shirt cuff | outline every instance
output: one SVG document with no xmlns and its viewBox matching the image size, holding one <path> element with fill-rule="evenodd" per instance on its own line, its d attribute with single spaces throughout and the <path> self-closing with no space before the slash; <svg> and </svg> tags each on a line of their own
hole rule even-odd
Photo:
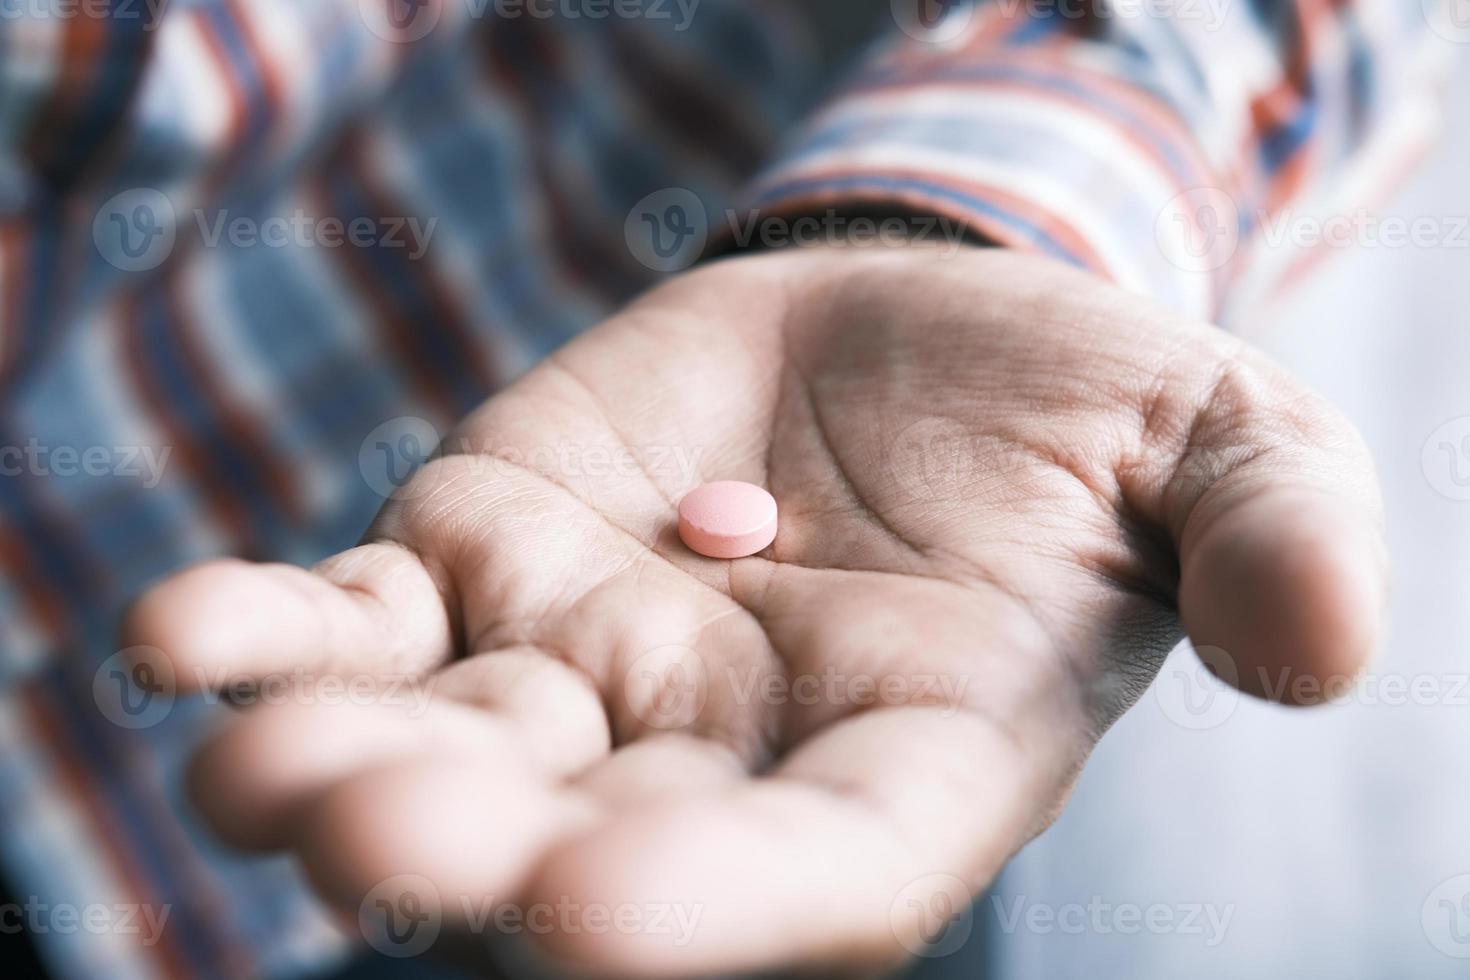
<svg viewBox="0 0 1470 980">
<path fill-rule="evenodd" d="M 997 53 L 976 64 L 973 58 L 905 57 L 900 47 L 812 119 L 781 159 L 756 182 L 751 204 L 763 219 L 862 205 L 898 205 L 958 221 L 969 233 L 1000 245 L 1049 255 L 1095 272 L 1121 286 L 1202 318 L 1218 308 L 1242 233 L 1240 188 L 1209 165 L 1183 120 L 1159 97 L 1063 52 L 1038 49 Z"/>
</svg>

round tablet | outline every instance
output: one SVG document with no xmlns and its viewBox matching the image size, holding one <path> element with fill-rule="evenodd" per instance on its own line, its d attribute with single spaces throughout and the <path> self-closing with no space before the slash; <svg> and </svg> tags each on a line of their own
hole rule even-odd
<svg viewBox="0 0 1470 980">
<path fill-rule="evenodd" d="M 737 481 L 720 481 L 702 485 L 686 496 L 679 505 L 679 535 L 691 550 L 710 558 L 731 559 L 753 555 L 771 544 L 777 532 L 777 505 L 772 495 L 759 486 Z"/>
</svg>

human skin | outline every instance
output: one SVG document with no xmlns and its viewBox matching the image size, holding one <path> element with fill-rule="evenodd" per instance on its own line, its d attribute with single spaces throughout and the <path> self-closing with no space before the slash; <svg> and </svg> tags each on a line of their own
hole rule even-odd
<svg viewBox="0 0 1470 980">
<path fill-rule="evenodd" d="M 184 688 L 224 675 L 262 677 L 303 667 L 316 676 L 433 678 L 427 711 L 405 703 L 265 705 L 240 714 L 203 748 L 191 773 L 193 799 L 219 835 L 240 847 L 294 850 L 323 896 L 352 913 L 374 887 L 408 873 L 431 882 L 452 928 L 469 902 L 699 909 L 693 936 L 558 926 L 529 939 L 542 955 L 604 975 L 666 977 L 796 966 L 847 974 L 894 965 L 940 892 L 981 890 L 1012 854 L 1053 819 L 1098 737 L 1138 698 L 1181 635 L 1219 650 L 1210 666 L 1248 691 L 1317 689 L 1279 678 L 1341 679 L 1362 667 L 1380 636 L 1387 573 L 1372 465 L 1354 429 L 1331 407 L 1240 341 L 1045 259 L 980 247 L 953 253 L 910 248 L 798 250 L 726 259 L 675 278 L 569 345 L 472 414 L 379 517 L 362 545 L 309 570 L 225 560 L 190 568 L 146 593 L 127 616 L 126 642 L 162 650 Z M 701 558 L 680 545 L 673 520 L 680 494 L 712 478 L 765 485 L 781 505 L 779 537 L 762 555 L 731 562 Z M 882 697 L 784 697 L 761 681 L 830 676 L 892 681 Z M 567 464 L 592 450 L 638 454 L 645 471 Z M 695 473 L 666 464 L 671 447 L 698 461 Z"/>
</svg>

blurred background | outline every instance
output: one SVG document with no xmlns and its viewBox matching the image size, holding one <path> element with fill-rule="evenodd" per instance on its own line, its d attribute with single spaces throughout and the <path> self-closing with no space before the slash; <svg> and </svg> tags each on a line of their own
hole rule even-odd
<svg viewBox="0 0 1470 980">
<path fill-rule="evenodd" d="M 460 413 L 665 272 L 624 238 L 624 225 L 647 195 L 678 188 L 712 208 L 728 202 L 825 91 L 860 41 L 892 21 L 887 4 L 820 0 L 799 5 L 827 34 L 796 17 L 757 22 L 751 11 L 783 4 L 706 1 L 687 38 L 669 50 L 632 33 L 610 49 L 552 36 L 531 20 L 481 38 L 446 30 L 445 46 L 414 54 L 374 45 L 348 5 L 271 3 L 296 38 L 333 39 L 324 56 L 282 57 L 280 119 L 251 113 L 271 80 L 253 77 L 238 91 L 182 50 L 231 4 L 177 0 L 167 15 L 195 19 L 162 37 L 171 59 L 137 91 L 117 88 L 145 54 L 141 31 L 67 33 L 34 12 L 0 0 L 0 142 L 11 152 L 21 131 L 44 134 L 0 159 L 0 273 L 6 388 L 0 445 L 149 447 L 125 480 L 29 471 L 0 476 L 0 819 L 0 947 L 13 975 L 62 977 L 456 977 L 443 965 L 377 956 L 311 898 L 288 858 L 249 859 L 214 844 L 181 798 L 178 770 L 219 707 L 169 700 L 150 715 L 112 714 L 116 611 L 137 588 L 191 559 L 223 552 L 309 563 L 355 540 L 390 491 Z M 1380 221 L 1429 221 L 1435 241 L 1392 245 L 1360 232 L 1320 248 L 1288 242 L 1258 250 L 1228 311 L 1227 327 L 1270 352 L 1340 406 L 1366 435 L 1381 469 L 1396 576 L 1390 640 L 1380 661 L 1337 705 L 1303 713 L 1238 697 L 1178 650 L 1148 694 L 1104 739 L 1064 815 L 917 959 L 911 975 L 928 980 L 1437 978 L 1470 977 L 1470 436 L 1470 101 L 1451 97 L 1444 136 L 1384 199 L 1349 185 L 1348 200 L 1308 202 L 1295 218 L 1322 221 L 1346 208 Z M 223 191 L 233 213 L 258 220 L 302 206 L 347 218 L 384 212 L 434 215 L 432 273 L 390 290 L 403 255 L 373 247 L 340 264 L 317 251 L 205 245 L 158 219 Z M 1452 97 L 1467 91 L 1470 8 L 1430 13 L 1457 68 Z M 137 932 L 120 929 L 121 903 L 168 913 L 160 946 L 137 958 Z M 606 121 L 630 105 L 685 135 L 635 136 Z M 232 366 L 219 401 L 176 382 L 200 366 Z M 715 66 L 717 97 L 676 84 L 692 52 Z M 105 249 L 93 235 L 115 215 L 138 234 L 137 249 Z M 97 135 L 128 110 L 137 123 L 124 147 Z M 619 66 L 624 87 L 608 90 L 591 69 L 597 55 Z M 404 358 L 386 369 L 366 349 L 387 337 Z M 95 931 L 80 923 L 78 896 L 107 909 Z M 1424 128 L 1405 117 L 1401 149 L 1418 151 Z M 273 421 L 264 404 L 288 404 L 304 424 Z M 507 97 L 480 103 L 477 91 L 520 79 Z M 223 40 L 211 51 L 235 67 L 249 58 Z M 432 321 L 451 326 L 432 342 L 415 325 Z M 526 117 L 546 122 L 534 140 L 519 138 Z M 127 387 L 101 380 L 131 364 Z M 442 150 L 431 167 L 414 154 Z"/>
</svg>

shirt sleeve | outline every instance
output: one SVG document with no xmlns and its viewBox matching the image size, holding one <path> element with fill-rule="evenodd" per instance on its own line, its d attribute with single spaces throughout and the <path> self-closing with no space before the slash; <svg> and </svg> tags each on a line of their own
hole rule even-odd
<svg viewBox="0 0 1470 980">
<path fill-rule="evenodd" d="M 1256 270 L 1263 236 L 1286 206 L 1330 208 L 1334 192 L 1357 207 L 1429 143 L 1435 128 L 1445 67 L 1470 34 L 1428 0 L 993 0 L 943 5 L 933 0 L 893 0 L 894 28 L 847 86 L 812 118 L 754 189 L 754 209 L 766 216 L 858 207 L 899 207 L 945 218 L 994 243 L 1054 255 L 1197 316 L 1216 317 Z"/>
</svg>

